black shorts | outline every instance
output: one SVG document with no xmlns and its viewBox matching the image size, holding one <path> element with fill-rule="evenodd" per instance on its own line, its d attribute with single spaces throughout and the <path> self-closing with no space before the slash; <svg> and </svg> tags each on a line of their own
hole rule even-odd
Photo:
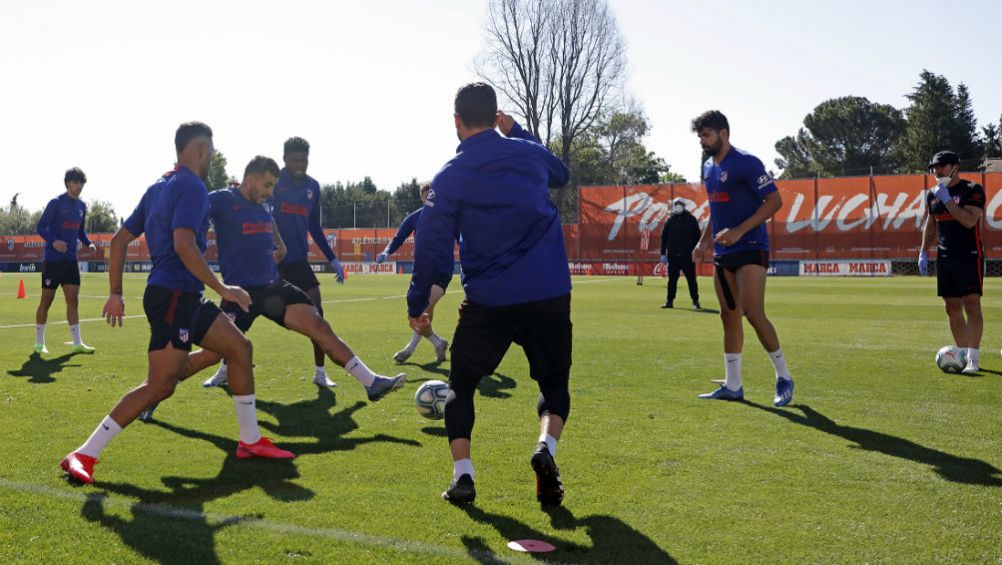
<svg viewBox="0 0 1002 565">
<path fill-rule="evenodd" d="M 465 301 L 461 304 L 459 318 L 451 349 L 452 369 L 449 382 L 457 378 L 478 380 L 482 377 L 493 374 L 513 342 L 522 347 L 529 363 L 530 375 L 535 381 L 554 379 L 567 383 L 572 362 L 572 325 L 570 317 L 570 294 L 555 298 L 508 306 L 487 306 Z"/>
<path fill-rule="evenodd" d="M 439 278 L 434 284 L 440 287 L 444 290 L 447 290 L 453 276 L 453 273 L 442 273 Z"/>
<path fill-rule="evenodd" d="M 163 350 L 169 342 L 177 349 L 191 352 L 192 344 L 200 344 L 221 310 L 212 302 L 204 298 L 200 292 L 182 291 L 148 284 L 144 294 L 143 303 L 145 312 L 151 327 L 151 333 L 148 351 Z"/>
<path fill-rule="evenodd" d="M 81 282 L 78 262 L 74 260 L 72 261 L 58 261 L 44 262 L 42 272 L 42 289 L 56 289 L 61 285 L 74 285 L 79 286 Z"/>
<path fill-rule="evenodd" d="M 244 312 L 237 303 L 223 301 L 221 306 L 222 310 L 238 329 L 245 333 L 249 330 L 256 318 L 262 315 L 285 328 L 284 319 L 287 307 L 296 304 L 306 304 L 312 306 L 312 301 L 302 290 L 290 283 L 281 279 L 270 285 L 243 288 L 250 296 L 252 301 L 249 312 Z"/>
<path fill-rule="evenodd" d="M 733 272 L 735 272 L 741 267 L 747 265 L 758 265 L 768 269 L 769 263 L 769 252 L 758 250 L 746 250 L 720 255 L 714 255 L 714 263 L 715 267 Z"/>
<path fill-rule="evenodd" d="M 938 260 L 936 264 L 937 276 L 937 295 L 946 298 L 958 298 L 975 294 L 981 296 L 983 291 L 984 262 L 977 256 Z"/>
<path fill-rule="evenodd" d="M 307 292 L 319 286 L 319 282 L 314 271 L 308 261 L 300 261 L 278 266 L 280 278 L 290 283 L 304 292 Z"/>
</svg>

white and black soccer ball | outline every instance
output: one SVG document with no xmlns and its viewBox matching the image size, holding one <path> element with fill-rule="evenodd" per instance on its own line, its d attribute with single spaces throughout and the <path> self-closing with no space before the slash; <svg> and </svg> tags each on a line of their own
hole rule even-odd
<svg viewBox="0 0 1002 565">
<path fill-rule="evenodd" d="M 444 416 L 445 404 L 449 390 L 449 384 L 440 380 L 430 380 L 423 383 L 417 390 L 415 394 L 415 402 L 417 410 L 422 416 L 431 419 L 442 419 Z"/>
<path fill-rule="evenodd" d="M 961 372 L 964 368 L 966 364 L 966 350 L 950 345 L 948 345 L 941 348 L 937 353 L 935 358 L 937 366 L 944 372 L 956 374 Z"/>
</svg>

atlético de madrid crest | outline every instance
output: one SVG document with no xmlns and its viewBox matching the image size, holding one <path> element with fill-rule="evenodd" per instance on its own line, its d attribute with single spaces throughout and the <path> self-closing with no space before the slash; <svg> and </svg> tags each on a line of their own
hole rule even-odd
<svg viewBox="0 0 1002 565">
<path fill-rule="evenodd" d="M 306 195 L 308 199 L 312 199 L 313 193 L 312 189 L 308 189 L 306 192 Z"/>
<path fill-rule="evenodd" d="M 728 178 L 728 171 L 724 170 L 722 171 L 721 171 L 719 179 L 721 183 L 726 182 Z"/>
</svg>

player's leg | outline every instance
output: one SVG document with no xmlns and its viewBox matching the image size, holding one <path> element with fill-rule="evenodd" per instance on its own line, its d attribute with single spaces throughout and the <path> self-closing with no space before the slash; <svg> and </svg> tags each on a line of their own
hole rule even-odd
<svg viewBox="0 0 1002 565">
<path fill-rule="evenodd" d="M 776 394 L 774 404 L 778 406 L 785 406 L 792 400 L 793 390 L 793 381 L 774 326 L 765 314 L 765 292 L 767 276 L 767 267 L 757 264 L 749 264 L 738 268 L 736 275 L 741 295 L 741 305 L 744 315 L 755 330 L 758 338 L 774 367 L 776 382 Z"/>
<path fill-rule="evenodd" d="M 715 290 L 720 306 L 720 315 L 723 327 L 724 343 L 725 381 L 717 390 L 710 393 L 699 395 L 700 398 L 709 399 L 738 400 L 743 398 L 743 388 L 741 372 L 743 340 L 743 334 L 741 302 L 741 291 L 737 283 L 735 273 L 725 266 L 714 264 L 714 282 Z"/>
<path fill-rule="evenodd" d="M 312 341 L 315 365 L 315 370 L 314 379 L 326 378 L 325 361 L 325 353 L 322 346 L 315 341 Z M 311 288 L 304 290 L 316 308 L 320 317 L 324 317 L 324 312 L 321 294 L 319 288 L 319 284 Z"/>
<path fill-rule="evenodd" d="M 955 343 L 958 348 L 965 348 L 969 347 L 967 331 L 967 324 L 964 315 L 964 306 L 962 298 L 958 297 L 947 297 L 943 297 L 945 309 L 949 322 L 950 329 Z"/>
<path fill-rule="evenodd" d="M 540 418 L 540 435 L 530 462 L 536 476 L 536 490 L 537 500 L 544 505 L 559 505 L 562 501 L 564 492 L 558 469 L 554 460 L 557 453 L 557 444 L 570 412 L 569 378 L 572 356 L 572 325 L 570 319 L 570 295 L 528 305 L 521 320 L 521 327 L 515 341 L 522 346 L 529 362 L 531 377 L 536 381 L 540 391 L 537 407 L 537 412 Z"/>
<path fill-rule="evenodd" d="M 41 292 L 40 301 L 36 311 L 36 329 L 34 351 L 37 353 L 48 353 L 45 343 L 45 329 L 47 321 L 48 312 L 54 300 L 56 291 L 55 288 L 49 288 L 44 285 L 44 274 L 43 277 L 43 286 Z"/>
<path fill-rule="evenodd" d="M 370 370 L 343 340 L 339 338 L 325 319 L 321 318 L 313 305 L 304 303 L 288 304 L 285 310 L 282 325 L 308 337 L 320 346 L 329 358 L 340 366 L 364 386 L 370 401 L 376 401 L 394 390 L 401 388 L 406 381 L 406 373 L 401 373 L 392 378 L 379 375 Z M 333 382 L 315 382 L 324 386 L 336 386 Z"/>
<path fill-rule="evenodd" d="M 446 400 L 444 416 L 450 451 L 453 461 L 453 478 L 448 489 L 442 494 L 443 498 L 454 503 L 471 503 L 475 498 L 474 479 L 475 475 L 471 457 L 471 436 L 475 421 L 474 398 L 476 387 L 483 376 L 493 373 L 504 356 L 513 339 L 514 332 L 510 324 L 502 315 L 503 309 L 489 308 L 464 301 L 460 308 L 460 316 L 454 336 L 448 395 Z"/>
<path fill-rule="evenodd" d="M 94 353 L 95 349 L 83 343 L 79 323 L 79 298 L 80 286 L 71 284 L 63 284 L 62 288 L 67 307 L 66 315 L 73 344 L 73 352 L 78 353 Z"/>
<path fill-rule="evenodd" d="M 682 259 L 682 270 L 685 276 L 692 304 L 694 309 L 698 310 L 702 309 L 699 302 L 698 285 L 698 281 L 696 276 L 695 263 L 689 258 L 687 257 Z"/>
<path fill-rule="evenodd" d="M 431 320 L 433 320 L 435 306 L 445 294 L 449 279 L 451 275 L 447 277 L 443 277 L 444 281 L 440 280 L 438 284 L 433 284 L 430 290 L 429 304 L 426 310 Z M 433 329 L 427 337 L 432 344 L 436 352 L 436 362 L 440 363 L 445 361 L 448 347 L 448 341 L 443 339 L 435 333 Z"/>
<path fill-rule="evenodd" d="M 666 300 L 662 307 L 663 308 L 673 308 L 673 304 L 677 294 L 677 288 L 681 267 L 678 260 L 669 260 L 667 268 L 668 278 Z"/>
<path fill-rule="evenodd" d="M 967 360 L 963 373 L 968 374 L 973 374 L 979 372 L 979 353 L 984 324 L 981 306 L 981 296 L 978 294 L 965 295 L 961 300 L 966 318 Z"/>
</svg>

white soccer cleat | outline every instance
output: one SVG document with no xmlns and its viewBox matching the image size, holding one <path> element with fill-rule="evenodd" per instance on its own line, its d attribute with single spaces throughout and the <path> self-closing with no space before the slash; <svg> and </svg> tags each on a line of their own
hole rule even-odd
<svg viewBox="0 0 1002 565">
<path fill-rule="evenodd" d="M 227 384 L 227 371 L 225 365 L 221 365 L 217 372 L 203 382 L 203 387 L 208 388 L 221 386 Z"/>
<path fill-rule="evenodd" d="M 321 386 L 327 388 L 333 388 L 337 386 L 337 384 L 331 380 L 329 378 L 326 373 L 316 373 L 312 381 L 316 385 Z"/>
<path fill-rule="evenodd" d="M 448 349 L 449 344 L 447 340 L 440 339 L 439 343 L 435 346 L 436 356 L 436 363 L 443 363 L 446 359 L 446 353 Z"/>
<path fill-rule="evenodd" d="M 980 371 L 978 364 L 974 363 L 973 361 L 969 361 L 961 372 L 962 374 L 969 375 L 976 374 Z"/>
</svg>

